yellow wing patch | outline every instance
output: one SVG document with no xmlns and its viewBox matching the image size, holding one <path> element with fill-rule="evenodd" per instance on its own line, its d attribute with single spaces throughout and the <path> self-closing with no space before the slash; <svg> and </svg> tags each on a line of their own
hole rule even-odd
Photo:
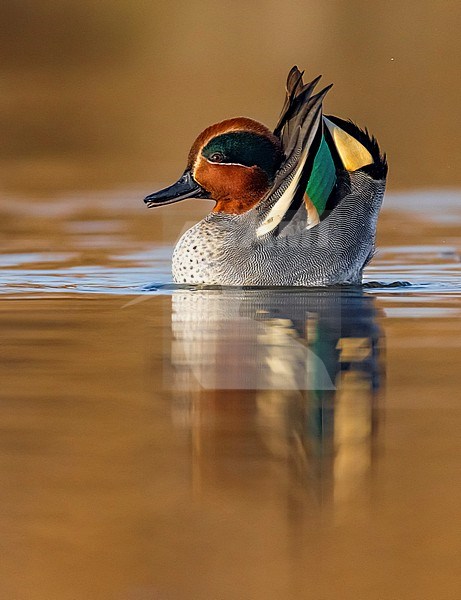
<svg viewBox="0 0 461 600">
<path fill-rule="evenodd" d="M 355 171 L 374 162 L 371 153 L 359 142 L 352 136 L 324 116 L 323 120 L 332 137 L 339 155 L 346 170 L 351 171 Z"/>
</svg>

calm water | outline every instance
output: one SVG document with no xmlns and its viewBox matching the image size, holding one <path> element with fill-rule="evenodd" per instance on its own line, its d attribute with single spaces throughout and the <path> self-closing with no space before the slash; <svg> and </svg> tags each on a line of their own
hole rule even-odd
<svg viewBox="0 0 461 600">
<path fill-rule="evenodd" d="M 170 286 L 170 251 L 179 232 L 206 212 L 208 206 L 191 202 L 156 212 L 145 210 L 140 200 L 146 190 L 136 192 L 61 197 L 45 201 L 10 197 L 2 203 L 0 228 L 3 250 L 0 262 L 1 391 L 0 428 L 1 598 L 19 600 L 296 600 L 303 598 L 454 600 L 460 592 L 460 373 L 461 343 L 460 192 L 456 190 L 388 194 L 380 223 L 379 252 L 365 275 L 369 286 L 361 290 L 192 290 Z"/>
</svg>

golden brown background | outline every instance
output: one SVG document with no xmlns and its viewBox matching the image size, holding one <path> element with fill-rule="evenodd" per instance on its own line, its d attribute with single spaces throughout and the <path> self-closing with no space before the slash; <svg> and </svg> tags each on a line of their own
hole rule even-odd
<svg viewBox="0 0 461 600">
<path fill-rule="evenodd" d="M 455 600 L 460 590 L 460 338 L 460 149 L 461 1 L 231 1 L 155 2 L 144 0 L 3 0 L 0 4 L 0 244 L 0 600 Z M 334 428 L 315 438 L 315 419 L 300 419 L 302 400 L 273 390 L 189 390 L 181 377 L 214 363 L 217 374 L 240 374 L 240 331 L 253 329 L 239 317 L 222 330 L 213 319 L 213 291 L 198 304 L 181 331 L 175 316 L 187 314 L 179 289 L 143 294 L 144 286 L 171 282 L 171 248 L 180 233 L 206 214 L 210 204 L 189 202 L 148 212 L 141 200 L 146 193 L 177 178 L 184 167 L 188 149 L 197 133 L 214 121 L 241 114 L 274 124 L 282 105 L 286 73 L 295 62 L 311 77 L 323 72 L 325 84 L 334 82 L 325 110 L 354 120 L 373 131 L 390 158 L 390 188 L 379 223 L 377 255 L 367 270 L 367 280 L 385 282 L 365 295 L 375 300 L 374 333 L 380 336 L 383 382 L 375 390 L 359 378 L 345 378 L 335 405 Z M 280 341 L 280 328 L 293 318 L 288 306 L 249 346 L 259 358 Z M 336 331 L 335 310 L 322 331 Z M 282 344 L 272 360 L 292 357 Z M 362 314 L 358 315 L 356 335 L 363 342 Z M 236 303 L 227 313 L 247 318 Z M 385 286 L 400 281 L 411 281 L 411 286 Z"/>
<path fill-rule="evenodd" d="M 280 110 L 286 73 L 294 63 L 305 69 L 308 77 L 323 73 L 325 83 L 335 82 L 326 102 L 326 110 L 368 126 L 388 153 L 391 166 L 390 186 L 395 188 L 460 186 L 460 141 L 461 7 L 459 0 L 369 2 L 364 0 L 334 1 L 213 1 L 209 0 L 158 2 L 123 0 L 4 0 L 0 5 L 0 48 L 3 60 L 0 100 L 0 183 L 5 191 L 47 193 L 69 189 L 128 187 L 136 183 L 147 187 L 168 182 L 181 172 L 189 146 L 198 132 L 213 121 L 242 114 L 273 125 Z"/>
</svg>

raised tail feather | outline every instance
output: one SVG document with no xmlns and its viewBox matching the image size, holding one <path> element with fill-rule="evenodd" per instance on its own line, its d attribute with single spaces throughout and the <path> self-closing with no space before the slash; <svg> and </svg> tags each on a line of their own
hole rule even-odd
<svg viewBox="0 0 461 600">
<path fill-rule="evenodd" d="M 344 185 L 346 173 L 361 170 L 375 179 L 385 179 L 387 172 L 386 158 L 381 153 L 375 139 L 350 121 L 345 121 L 334 116 L 322 117 L 322 101 L 331 86 L 327 86 L 318 94 L 312 95 L 320 76 L 304 85 L 303 74 L 297 67 L 292 67 L 287 79 L 285 101 L 274 134 L 280 137 L 284 160 L 275 178 L 272 188 L 260 206 L 264 221 L 258 229 L 258 236 L 271 232 L 279 235 L 282 230 L 295 221 L 310 227 L 318 223 L 323 214 L 335 207 L 348 190 Z"/>
</svg>

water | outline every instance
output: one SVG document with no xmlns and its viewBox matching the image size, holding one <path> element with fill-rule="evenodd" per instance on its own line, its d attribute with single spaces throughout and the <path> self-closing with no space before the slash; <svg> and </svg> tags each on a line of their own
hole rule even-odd
<svg viewBox="0 0 461 600">
<path fill-rule="evenodd" d="M 171 255 L 174 244 L 182 232 L 206 214 L 208 203 L 194 201 L 148 213 L 140 200 L 143 194 L 130 191 L 125 193 L 70 196 L 61 200 L 36 200 L 13 198 L 3 201 L 1 232 L 3 240 L 3 254 L 0 266 L 1 294 L 32 294 L 52 291 L 109 294 L 143 293 L 147 289 L 171 284 Z M 377 289 L 408 296 L 418 292 L 456 294 L 461 290 L 459 224 L 461 215 L 460 192 L 453 190 L 387 194 L 378 239 L 378 252 L 365 274 L 365 282 L 374 284 Z M 399 282 L 409 283 L 411 287 L 395 285 Z"/>
<path fill-rule="evenodd" d="M 356 598 L 457 599 L 459 588 L 460 423 L 461 294 L 458 190 L 388 194 L 380 223 L 378 254 L 367 271 L 364 289 L 306 290 L 197 290 L 171 286 L 170 255 L 178 232 L 207 212 L 206 204 L 187 203 L 155 212 L 144 210 L 138 192 L 76 195 L 50 200 L 10 198 L 1 207 L 2 256 L 0 260 L 1 398 L 0 500 L 2 557 L 0 598 L 23 600 L 134 600 Z"/>
</svg>

